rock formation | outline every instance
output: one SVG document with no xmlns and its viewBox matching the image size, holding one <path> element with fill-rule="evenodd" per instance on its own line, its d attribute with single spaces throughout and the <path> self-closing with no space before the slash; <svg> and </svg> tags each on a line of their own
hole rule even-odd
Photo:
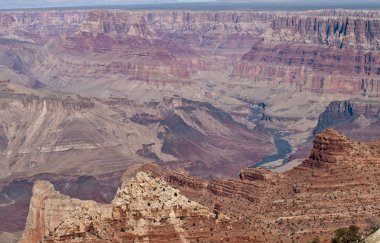
<svg viewBox="0 0 380 243">
<path fill-rule="evenodd" d="M 348 100 L 346 101 L 336 101 L 329 104 L 324 112 L 320 115 L 317 126 L 314 130 L 314 134 L 320 133 L 327 128 L 333 128 L 346 134 L 354 138 L 364 140 L 375 140 L 380 136 L 379 132 L 380 120 L 380 103 L 376 101 L 354 100 Z"/>
<path fill-rule="evenodd" d="M 218 232 L 220 227 L 228 222 L 228 218 L 222 215 L 216 216 L 212 211 L 196 202 L 191 201 L 180 193 L 180 191 L 171 187 L 164 181 L 158 178 L 154 178 L 140 171 L 134 178 L 129 180 L 125 179 L 119 188 L 112 204 L 98 204 L 92 201 L 82 201 L 59 194 L 50 183 L 42 181 L 36 182 L 33 188 L 33 194 L 26 228 L 20 242 L 55 242 L 59 241 L 72 242 L 110 242 L 139 241 L 159 242 L 163 241 L 176 242 L 211 239 L 217 239 L 213 232 Z"/>
<path fill-rule="evenodd" d="M 270 28 L 262 35 L 262 39 L 253 46 L 251 50 L 242 57 L 234 72 L 237 77 L 247 78 L 259 82 L 268 82 L 267 85 L 274 86 L 280 83 L 295 85 L 302 90 L 323 93 L 341 93 L 356 94 L 360 93 L 367 96 L 379 96 L 380 88 L 379 69 L 379 19 L 369 14 L 365 16 L 358 16 L 352 12 L 344 12 L 318 11 L 314 13 L 286 14 L 274 17 Z"/>
<path fill-rule="evenodd" d="M 163 86 L 174 93 L 180 87 L 191 85 L 191 89 L 200 86 L 206 90 L 208 86 L 193 77 L 202 79 L 201 72 L 221 74 L 221 70 L 226 71 L 223 75 L 223 81 L 228 81 L 230 76 L 255 81 L 251 86 L 275 86 L 279 83 L 295 85 L 301 89 L 319 93 L 331 93 L 360 94 L 377 97 L 380 91 L 379 76 L 379 14 L 375 11 L 333 11 L 283 12 L 228 11 L 220 12 L 100 10 L 73 10 L 67 11 L 17 12 L 3 12 L 0 16 L 1 35 L 0 63 L 4 70 L 4 77 L 31 86 L 43 86 L 55 90 L 76 92 L 81 91 L 89 95 L 106 97 L 111 94 L 118 96 L 118 92 L 136 89 L 136 81 L 143 81 L 141 91 L 147 86 Z M 106 90 L 101 89 L 103 82 L 108 84 Z"/>
<path fill-rule="evenodd" d="M 171 86 L 175 84 L 181 86 L 195 83 L 191 76 L 201 71 L 216 71 L 223 70 L 239 55 L 248 50 L 268 24 L 271 14 L 251 12 L 225 12 L 221 13 L 207 12 L 163 11 L 87 10 L 74 10 L 72 11 L 17 12 L 5 12 L 0 15 L 1 36 L 6 45 L 0 48 L 0 63 L 8 68 L 8 77 L 28 85 L 36 79 L 51 89 L 77 91 L 81 89 L 84 93 L 91 86 L 94 92 L 89 93 L 98 96 L 109 96 L 99 89 L 98 85 L 105 81 L 108 82 L 108 92 L 113 92 L 111 81 L 120 89 L 136 81 L 143 81 L 155 85 Z M 213 56 L 209 50 L 217 50 Z M 43 49 L 48 48 L 48 56 Z M 82 89 L 85 82 L 87 89 Z"/>
<path fill-rule="evenodd" d="M 106 174 L 101 177 L 64 175 L 54 174 L 39 174 L 29 178 L 15 179 L 6 185 L 2 185 L 0 192 L 0 217 L 7 220 L 2 220 L 0 223 L 0 231 L 11 232 L 17 232 L 22 231 L 25 227 L 26 218 L 28 214 L 28 210 L 32 194 L 32 188 L 35 181 L 40 180 L 47 180 L 53 184 L 55 188 L 64 194 L 83 200 L 94 200 L 100 203 L 110 203 L 113 198 L 120 180 L 121 173 L 115 173 L 111 174 Z M 1 183 L 8 182 L 3 180 L 2 179 Z"/>
<path fill-rule="evenodd" d="M 278 174 L 260 169 L 243 169 L 239 179 L 215 179 L 197 184 L 189 183 L 192 179 L 180 173 L 164 171 L 158 172 L 154 166 L 144 168 L 148 171 L 154 171 L 157 175 L 161 174 L 169 183 L 183 191 L 188 197 L 211 207 L 217 204 L 221 212 L 231 216 L 231 219 L 246 222 L 246 230 L 255 232 L 256 239 L 273 241 L 281 239 L 287 241 L 308 242 L 317 237 L 323 240 L 330 240 L 335 229 L 353 224 L 358 224 L 364 233 L 372 231 L 370 222 L 378 217 L 380 210 L 377 204 L 380 160 L 379 141 L 364 143 L 360 143 L 349 139 L 333 130 L 328 130 L 316 136 L 311 154 L 302 164 L 287 172 Z M 244 230 L 239 234 L 244 234 Z"/>
<path fill-rule="evenodd" d="M 151 163 L 135 170 L 139 171 L 133 180 L 128 178 L 137 172 L 130 171 L 126 172 L 122 183 L 111 205 L 103 205 L 97 204 L 96 208 L 107 208 L 89 212 L 85 206 L 71 212 L 58 223 L 54 215 L 61 215 L 61 209 L 72 199 L 61 195 L 50 189 L 41 195 L 40 182 L 35 184 L 32 203 L 42 199 L 43 203 L 31 208 L 26 229 L 23 235 L 23 240 L 32 240 L 35 235 L 41 236 L 44 232 L 43 242 L 53 242 L 60 239 L 69 242 L 86 241 L 97 242 L 131 240 L 169 241 L 191 240 L 222 240 L 237 242 L 293 241 L 308 242 L 317 237 L 324 241 L 330 240 L 335 229 L 353 224 L 358 225 L 364 235 L 371 230 L 370 222 L 379 215 L 380 209 L 378 204 L 379 188 L 380 145 L 378 141 L 362 143 L 351 140 L 333 130 L 328 130 L 316 136 L 311 154 L 301 165 L 287 172 L 278 174 L 261 169 L 242 169 L 239 179 L 201 179 L 193 177 L 182 170 L 174 171 Z M 54 199 L 59 197 L 54 208 L 48 207 Z M 37 221 L 35 216 L 39 209 L 41 213 Z M 45 222 L 37 227 L 37 222 Z M 86 205 L 86 201 L 79 205 Z"/>
<path fill-rule="evenodd" d="M 380 230 L 379 230 L 375 232 L 371 235 L 365 239 L 365 243 L 376 243 L 380 241 Z"/>
<path fill-rule="evenodd" d="M 12 218 L 0 221 L 0 231 L 14 232 L 24 229 L 31 192 L 32 183 L 38 179 L 50 180 L 57 189 L 68 195 L 100 202 L 108 202 L 110 192 L 120 178 L 120 172 L 140 164 L 154 161 L 176 168 L 184 168 L 196 175 L 207 177 L 223 176 L 228 175 L 233 176 L 239 173 L 240 168 L 253 164 L 268 153 L 274 151 L 269 135 L 266 131 L 258 129 L 250 129 L 238 122 L 225 111 L 205 102 L 199 102 L 174 97 L 156 102 L 138 104 L 127 99 L 113 99 L 103 100 L 73 95 L 66 95 L 28 88 L 5 81 L 0 83 L 0 163 L 3 168 L 0 173 L 0 218 Z M 99 177 L 103 186 L 97 185 Z M 265 145 L 264 149 L 257 145 Z M 93 188 L 99 188 L 99 193 Z"/>
</svg>

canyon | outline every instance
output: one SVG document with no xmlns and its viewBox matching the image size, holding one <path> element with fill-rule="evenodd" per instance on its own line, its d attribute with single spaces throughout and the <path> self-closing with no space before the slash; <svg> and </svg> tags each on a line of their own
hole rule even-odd
<svg viewBox="0 0 380 243">
<path fill-rule="evenodd" d="M 191 11 L 183 10 L 61 9 L 57 10 L 0 11 L 0 166 L 0 219 L 13 218 L 10 222 L 0 220 L 0 238 L 20 238 L 20 232 L 24 230 L 29 204 L 34 205 L 29 214 L 26 232 L 31 232 L 34 223 L 43 226 L 38 233 L 24 233 L 23 238 L 52 242 L 62 239 L 69 241 L 71 237 L 92 241 L 148 238 L 158 240 L 162 229 L 172 241 L 184 240 L 237 239 L 257 242 L 282 238 L 288 240 L 310 240 L 314 237 L 330 238 L 335 229 L 354 220 L 368 234 L 369 212 L 378 214 L 374 201 L 377 191 L 378 144 L 373 141 L 380 140 L 380 11 L 352 10 L 276 11 Z M 113 197 L 116 192 L 128 188 L 126 181 L 143 178 L 166 188 L 174 187 L 187 208 L 171 204 L 176 216 L 169 207 L 161 213 L 164 223 L 155 222 L 156 212 L 150 211 L 139 234 L 129 230 L 141 226 L 137 218 L 146 212 L 140 207 L 133 209 L 114 209 L 130 202 L 125 198 Z M 63 208 L 58 214 L 63 217 L 66 210 L 73 210 L 79 214 L 65 217 L 82 218 L 85 222 L 64 222 L 56 229 L 59 222 L 47 213 L 42 220 L 30 215 L 46 209 L 35 206 L 45 201 L 53 211 L 55 203 L 74 204 L 73 208 Z M 338 162 L 346 152 L 363 164 Z M 136 225 L 122 225 L 122 220 L 134 216 Z M 354 142 L 328 129 L 332 128 L 360 142 Z M 327 209 L 318 218 L 315 213 L 319 207 Z M 195 204 L 203 210 L 200 215 L 192 211 Z M 257 218 L 257 212 L 265 212 L 267 219 Z M 226 222 L 217 218 L 219 211 L 226 216 Z M 85 213 L 80 200 L 86 200 L 87 208 Z M 216 229 L 212 234 L 204 231 L 205 227 Z M 348 183 L 353 178 L 358 182 L 349 188 Z M 280 140 L 287 144 L 285 150 L 278 145 Z M 246 219 L 241 212 L 247 212 L 253 219 Z M 190 226 L 199 219 L 203 226 Z M 119 232 L 111 237 L 108 231 L 115 231 Z M 120 180 L 126 183 L 117 190 Z M 245 220 L 238 224 L 238 215 Z M 354 203 L 350 196 L 359 197 Z M 326 145 L 330 151 L 321 152 Z M 145 172 L 135 178 L 137 171 Z M 333 187 L 323 183 L 330 180 Z M 70 230 L 72 235 L 61 235 Z M 234 233 L 235 228 L 245 228 Z M 188 231 L 191 227 L 194 239 Z"/>
</svg>

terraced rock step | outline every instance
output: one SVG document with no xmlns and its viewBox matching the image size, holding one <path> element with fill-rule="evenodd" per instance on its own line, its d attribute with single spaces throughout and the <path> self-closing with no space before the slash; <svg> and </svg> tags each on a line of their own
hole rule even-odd
<svg viewBox="0 0 380 243">
<path fill-rule="evenodd" d="M 354 224 L 359 225 L 362 234 L 369 234 L 378 219 L 380 208 L 378 202 L 380 198 L 380 141 L 362 143 L 354 141 L 330 129 L 316 136 L 310 156 L 300 165 L 289 171 L 280 174 L 260 169 L 247 168 L 241 171 L 240 178 L 230 179 L 214 179 L 210 180 L 193 177 L 182 170 L 174 171 L 154 164 L 150 164 L 127 171 L 112 204 L 91 206 L 93 202 L 77 202 L 50 189 L 51 185 L 43 186 L 48 189 L 45 194 L 41 188 L 41 182 L 36 183 L 27 225 L 22 242 L 36 242 L 40 239 L 44 242 L 53 242 L 60 239 L 69 242 L 85 241 L 100 242 L 130 240 L 146 240 L 151 242 L 188 240 L 193 241 L 211 240 L 237 242 L 273 242 L 281 240 L 286 241 L 308 242 L 317 237 L 323 241 L 329 241 L 337 228 Z M 62 214 L 67 205 L 75 205 L 60 221 L 56 218 Z M 54 202 L 56 207 L 46 207 Z M 39 200 L 39 205 L 33 203 Z"/>
</svg>

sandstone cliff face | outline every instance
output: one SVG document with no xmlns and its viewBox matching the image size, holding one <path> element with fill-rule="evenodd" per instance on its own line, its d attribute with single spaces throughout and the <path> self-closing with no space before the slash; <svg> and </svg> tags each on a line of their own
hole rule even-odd
<svg viewBox="0 0 380 243">
<path fill-rule="evenodd" d="M 380 82 L 378 69 L 379 65 L 379 38 L 380 28 L 378 17 L 361 17 L 349 12 L 345 12 L 337 16 L 328 11 L 324 12 L 276 15 L 270 27 L 262 36 L 262 40 L 256 43 L 249 52 L 244 55 L 234 71 L 236 77 L 248 78 L 257 82 L 263 81 L 268 82 L 267 85 L 274 86 L 280 83 L 299 86 L 301 90 L 325 93 L 341 93 L 356 94 L 360 93 L 370 96 L 378 96 L 380 91 Z"/>
<path fill-rule="evenodd" d="M 143 242 L 156 242 L 160 241 L 183 242 L 208 239 L 212 239 L 212 231 L 218 232 L 218 222 L 222 219 L 221 215 L 217 221 L 216 216 L 205 207 L 188 199 L 177 190 L 171 187 L 160 179 L 152 177 L 140 171 L 133 179 L 125 179 L 119 189 L 111 205 L 100 204 L 90 201 L 82 201 L 64 196 L 55 191 L 51 184 L 44 182 L 36 182 L 33 191 L 33 196 L 26 229 L 20 242 L 55 242 L 59 241 L 72 242 L 122 242 L 126 241 Z M 224 223 L 219 223 L 223 225 L 229 220 L 224 217 Z M 210 227 L 214 228 L 210 233 Z"/>
<path fill-rule="evenodd" d="M 314 130 L 314 134 L 320 133 L 326 128 L 333 128 L 339 131 L 343 132 L 351 137 L 362 140 L 374 140 L 379 136 L 380 112 L 380 104 L 375 101 L 347 100 L 349 101 L 336 101 L 329 104 L 324 112 L 319 117 L 317 126 Z"/>
<path fill-rule="evenodd" d="M 53 174 L 39 174 L 31 177 L 20 179 L 13 179 L 1 180 L 0 199 L 0 218 L 9 220 L 4 220 L 0 221 L 0 232 L 18 232 L 24 230 L 32 195 L 32 190 L 34 182 L 40 180 L 46 180 L 52 183 L 56 189 L 66 195 L 83 200 L 94 200 L 100 203 L 110 203 L 115 195 L 122 173 L 109 173 L 96 178 L 91 176 L 77 176 Z"/>
<path fill-rule="evenodd" d="M 86 224 L 91 223 L 92 219 L 97 220 L 110 218 L 112 214 L 112 210 L 111 206 L 98 204 L 93 201 L 82 201 L 78 199 L 72 199 L 67 196 L 62 195 L 54 189 L 53 185 L 45 181 L 38 181 L 34 183 L 33 192 L 33 196 L 30 205 L 26 228 L 24 233 L 19 242 L 38 242 L 43 239 L 45 235 L 52 234 L 56 228 L 60 226 L 61 220 L 70 220 L 69 225 L 80 232 L 85 230 Z"/>
</svg>

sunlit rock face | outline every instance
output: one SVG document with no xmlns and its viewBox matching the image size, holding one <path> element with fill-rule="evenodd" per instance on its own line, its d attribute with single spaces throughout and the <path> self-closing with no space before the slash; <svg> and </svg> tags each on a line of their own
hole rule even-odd
<svg viewBox="0 0 380 243">
<path fill-rule="evenodd" d="M 82 201 L 65 196 L 54 190 L 53 186 L 44 180 L 35 182 L 26 228 L 20 242 L 54 242 L 63 240 L 67 242 L 119 242 L 127 240 L 152 242 L 165 240 L 172 242 L 181 242 L 179 241 L 218 239 L 212 233 L 221 235 L 223 229 L 229 231 L 226 227 L 230 220 L 224 215 L 216 215 L 206 207 L 188 199 L 178 190 L 173 188 L 161 179 L 153 177 L 143 172 L 138 172 L 134 178 L 123 181 L 117 192 L 112 204 L 99 204 L 92 201 Z"/>
</svg>

